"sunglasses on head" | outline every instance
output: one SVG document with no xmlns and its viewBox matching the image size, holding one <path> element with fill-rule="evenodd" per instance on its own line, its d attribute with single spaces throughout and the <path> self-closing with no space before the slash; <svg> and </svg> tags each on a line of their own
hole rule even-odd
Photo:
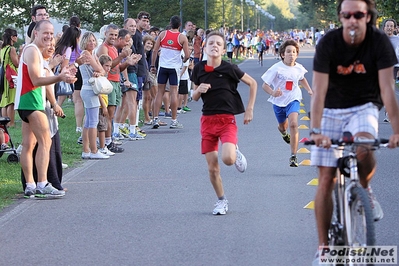
<svg viewBox="0 0 399 266">
<path fill-rule="evenodd" d="M 340 13 L 341 17 L 346 18 L 344 19 L 349 19 L 353 16 L 356 19 L 360 19 L 364 18 L 367 14 L 367 12 L 364 12 L 359 11 L 355 12 L 342 12 Z"/>
<path fill-rule="evenodd" d="M 140 19 L 149 19 L 150 21 L 150 17 L 146 15 L 142 15 Z"/>
</svg>

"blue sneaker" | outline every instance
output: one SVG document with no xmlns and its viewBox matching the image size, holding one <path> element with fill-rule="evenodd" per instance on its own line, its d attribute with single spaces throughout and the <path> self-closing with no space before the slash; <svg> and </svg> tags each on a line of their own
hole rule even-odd
<svg viewBox="0 0 399 266">
<path fill-rule="evenodd" d="M 146 139 L 142 136 L 136 133 L 137 134 L 131 133 L 129 135 L 129 140 L 143 140 Z"/>
<path fill-rule="evenodd" d="M 113 133 L 112 138 L 116 140 L 120 140 L 125 138 L 119 133 Z"/>
<path fill-rule="evenodd" d="M 171 113 L 165 113 L 165 118 L 172 118 L 172 117 Z"/>
</svg>

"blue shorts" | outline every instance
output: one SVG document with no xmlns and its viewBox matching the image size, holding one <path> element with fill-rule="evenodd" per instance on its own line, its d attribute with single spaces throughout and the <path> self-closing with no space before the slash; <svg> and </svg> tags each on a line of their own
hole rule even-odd
<svg viewBox="0 0 399 266">
<path fill-rule="evenodd" d="M 299 113 L 300 109 L 300 105 L 299 101 L 295 100 L 284 107 L 280 107 L 276 105 L 273 105 L 273 109 L 276 117 L 279 124 L 284 123 L 288 117 L 291 113 L 295 112 Z"/>
<path fill-rule="evenodd" d="M 353 136 L 361 132 L 365 132 L 369 133 L 376 138 L 378 137 L 378 116 L 379 114 L 378 107 L 372 103 L 368 103 L 363 105 L 342 109 L 324 109 L 321 124 L 321 128 L 322 134 L 334 139 L 340 139 L 344 131 L 348 131 L 352 133 Z M 331 148 L 327 149 L 319 147 L 313 146 L 311 148 L 311 165 L 315 166 L 336 167 L 338 158 L 342 156 L 342 151 Z"/>
<path fill-rule="evenodd" d="M 172 69 L 160 67 L 158 71 L 158 80 L 157 78 L 158 84 L 167 84 L 168 79 L 171 86 L 177 86 L 179 82 L 178 75 L 178 73 L 176 69 Z"/>
</svg>

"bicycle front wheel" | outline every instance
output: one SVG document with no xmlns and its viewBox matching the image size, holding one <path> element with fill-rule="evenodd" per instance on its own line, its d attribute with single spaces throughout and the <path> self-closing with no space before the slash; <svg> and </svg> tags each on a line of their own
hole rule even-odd
<svg viewBox="0 0 399 266">
<path fill-rule="evenodd" d="M 355 186 L 350 189 L 351 194 L 349 199 L 348 206 L 350 214 L 349 217 L 346 217 L 346 245 L 354 247 L 363 246 L 370 246 L 375 245 L 375 238 L 374 221 L 370 204 L 370 200 L 364 188 L 357 186 Z"/>
</svg>

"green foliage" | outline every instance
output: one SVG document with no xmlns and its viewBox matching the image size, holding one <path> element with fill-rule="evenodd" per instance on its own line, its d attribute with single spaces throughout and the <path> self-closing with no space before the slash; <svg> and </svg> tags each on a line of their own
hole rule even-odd
<svg viewBox="0 0 399 266">
<path fill-rule="evenodd" d="M 266 17 L 258 14 L 254 6 L 250 6 L 243 0 L 205 0 L 195 1 L 181 0 L 183 17 L 183 23 L 188 20 L 193 21 L 198 27 L 205 28 L 205 1 L 207 5 L 206 12 L 208 28 L 217 29 L 224 24 L 231 29 L 236 28 L 241 29 L 242 23 L 244 29 L 249 28 L 253 29 L 257 27 L 266 30 L 274 26 L 274 30 L 282 31 L 292 28 L 308 28 L 312 26 L 319 28 L 327 28 L 330 23 L 339 24 L 336 13 L 336 0 L 254 0 L 255 3 L 274 16 L 277 20 L 273 21 Z M 94 0 L 90 1 L 84 0 L 45 0 L 40 3 L 46 6 L 51 17 L 66 21 L 73 15 L 77 15 L 81 19 L 83 28 L 93 31 L 98 31 L 104 25 L 112 23 L 122 26 L 124 18 L 124 1 L 102 0 Z M 128 17 L 135 18 L 141 10 L 151 13 L 151 24 L 163 28 L 168 25 L 170 17 L 174 15 L 180 15 L 180 0 L 127 0 L 128 6 Z M 30 8 L 39 2 L 32 0 L 25 1 L 21 0 L 0 0 L 0 14 L 1 18 L 0 27 L 3 31 L 8 25 L 21 31 L 23 27 L 30 23 Z M 399 21 L 399 1 L 395 0 L 376 1 L 380 21 L 385 18 L 393 18 Z M 240 14 L 243 9 L 244 13 Z"/>
</svg>

